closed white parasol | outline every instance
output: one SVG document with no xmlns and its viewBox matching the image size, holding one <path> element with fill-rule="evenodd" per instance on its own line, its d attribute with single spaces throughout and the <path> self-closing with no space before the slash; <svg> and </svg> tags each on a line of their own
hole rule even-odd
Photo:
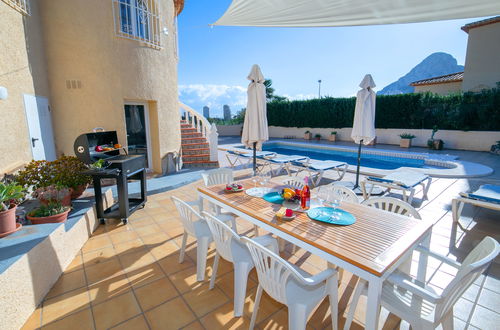
<svg viewBox="0 0 500 330">
<path fill-rule="evenodd" d="M 269 139 L 267 118 L 266 95 L 264 81 L 264 77 L 258 65 L 254 64 L 247 78 L 250 82 L 247 93 L 247 98 L 248 96 L 242 135 L 242 143 L 249 148 L 254 148 L 254 154 L 253 169 L 255 174 L 256 166 L 256 150 L 262 148 L 262 143 Z"/>
</svg>

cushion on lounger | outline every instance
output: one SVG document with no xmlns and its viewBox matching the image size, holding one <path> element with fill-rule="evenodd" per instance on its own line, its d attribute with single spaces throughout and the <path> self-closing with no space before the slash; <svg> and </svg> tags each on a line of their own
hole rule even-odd
<svg viewBox="0 0 500 330">
<path fill-rule="evenodd" d="M 496 203 L 500 203 L 500 185 L 498 185 L 486 184 L 486 185 L 479 186 L 481 187 L 476 191 L 468 194 L 469 198 L 471 198 L 483 201 Z"/>
<path fill-rule="evenodd" d="M 427 179 L 429 179 L 427 175 L 418 172 L 410 171 L 396 171 L 382 178 L 374 177 L 368 177 L 369 180 L 381 182 L 393 183 L 401 186 L 404 188 L 411 188 L 416 186 Z"/>
</svg>

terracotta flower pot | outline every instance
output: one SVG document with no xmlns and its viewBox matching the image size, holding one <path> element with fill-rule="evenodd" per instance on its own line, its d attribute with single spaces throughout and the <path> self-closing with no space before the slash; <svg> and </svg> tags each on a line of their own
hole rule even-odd
<svg viewBox="0 0 500 330">
<path fill-rule="evenodd" d="M 63 197 L 60 201 L 62 206 L 71 206 L 72 194 L 74 190 L 71 188 L 69 188 L 69 191 L 67 195 Z M 42 198 L 38 198 L 41 204 L 46 205 L 48 205 L 50 201 Z"/>
<path fill-rule="evenodd" d="M 403 148 L 409 148 L 411 147 L 412 139 L 401 138 L 400 141 L 400 147 Z"/>
<path fill-rule="evenodd" d="M 10 209 L 0 212 L 0 234 L 2 233 L 11 232 L 15 230 L 16 228 L 16 218 L 15 214 L 17 207 L 17 205 L 11 205 Z"/>
<path fill-rule="evenodd" d="M 71 196 L 71 200 L 79 198 L 84 192 L 87 189 L 88 185 L 89 184 L 84 184 L 86 185 L 80 185 L 78 186 L 74 189 L 72 189 Z"/>
<path fill-rule="evenodd" d="M 70 212 L 70 208 L 68 208 L 65 212 L 58 214 L 50 216 L 44 217 L 35 217 L 28 215 L 27 214 L 27 219 L 31 221 L 31 223 L 35 225 L 36 224 L 57 223 L 62 223 L 66 221 L 69 213 Z"/>
<path fill-rule="evenodd" d="M 328 136 L 328 140 L 332 142 L 335 142 L 336 140 L 336 134 L 331 134 Z"/>
</svg>

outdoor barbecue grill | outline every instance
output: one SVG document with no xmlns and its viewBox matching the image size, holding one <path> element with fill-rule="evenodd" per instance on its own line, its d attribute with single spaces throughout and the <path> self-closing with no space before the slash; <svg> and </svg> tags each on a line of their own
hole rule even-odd
<svg viewBox="0 0 500 330">
<path fill-rule="evenodd" d="M 101 159 L 105 161 L 105 166 L 102 168 L 88 169 L 85 173 L 92 176 L 94 189 L 97 215 L 101 223 L 105 223 L 105 219 L 112 218 L 121 219 L 123 223 L 127 223 L 129 217 L 136 209 L 144 207 L 146 200 L 146 188 L 145 159 L 144 155 L 128 155 L 125 148 L 114 148 L 118 142 L 116 131 L 103 131 L 95 132 L 83 134 L 77 137 L 74 143 L 74 151 L 76 156 L 82 161 L 87 164 L 92 164 Z M 118 201 L 106 209 L 103 207 L 101 179 L 116 179 L 118 197 Z M 128 182 L 133 180 L 139 180 L 141 188 L 140 197 L 136 198 L 129 195 L 128 188 Z M 103 151 L 96 151 L 97 146 L 103 147 Z"/>
</svg>

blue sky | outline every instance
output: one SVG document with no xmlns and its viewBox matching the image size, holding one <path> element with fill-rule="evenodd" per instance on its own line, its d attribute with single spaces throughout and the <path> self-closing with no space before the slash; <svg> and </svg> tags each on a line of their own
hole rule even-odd
<svg viewBox="0 0 500 330">
<path fill-rule="evenodd" d="M 468 35 L 459 28 L 465 24 L 479 20 L 479 18 L 423 23 L 356 27 L 326 28 L 274 28 L 207 26 L 219 18 L 230 4 L 230 0 L 211 1 L 186 1 L 185 7 L 178 20 L 179 32 L 179 99 L 199 112 L 205 104 L 211 108 L 211 116 L 222 117 L 222 104 L 229 104 L 233 113 L 246 105 L 247 76 L 253 63 L 259 64 L 266 78 L 272 78 L 276 94 L 295 99 L 313 98 L 318 95 L 318 79 L 322 79 L 321 94 L 338 97 L 355 95 L 359 83 L 366 73 L 371 73 L 379 89 L 398 79 L 430 54 L 436 52 L 446 52 L 455 57 L 459 64 L 464 64 Z"/>
</svg>

